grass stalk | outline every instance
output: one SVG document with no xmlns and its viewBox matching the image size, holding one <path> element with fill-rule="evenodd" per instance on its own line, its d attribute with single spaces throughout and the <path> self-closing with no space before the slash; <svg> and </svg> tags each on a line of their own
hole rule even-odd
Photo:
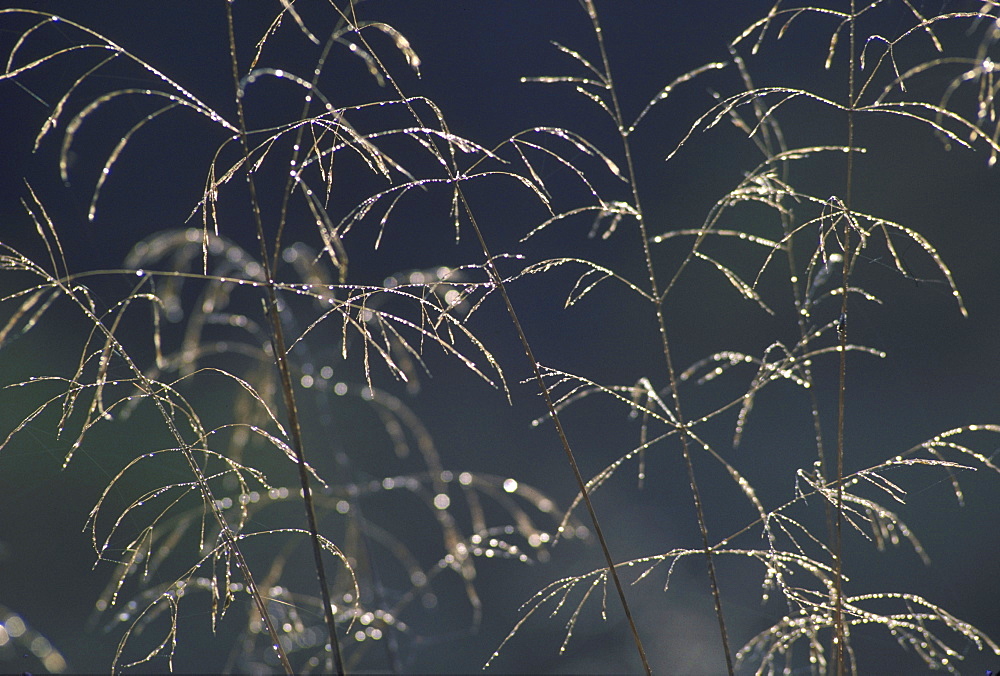
<svg viewBox="0 0 1000 676">
<path fill-rule="evenodd" d="M 663 305 L 665 296 L 661 291 L 650 247 L 650 238 L 646 225 L 639 194 L 631 147 L 612 74 L 611 68 L 597 11 L 593 0 L 586 0 L 588 12 L 596 37 L 603 68 L 603 78 L 611 100 L 611 110 L 622 144 L 626 165 L 626 170 L 636 216 L 650 288 L 649 294 L 654 303 L 658 330 L 665 362 L 689 485 L 705 555 L 707 571 L 720 637 L 729 675 L 734 676 L 734 667 L 710 539 L 690 448 L 690 438 L 681 407 L 677 376 L 673 362 Z"/>
<path fill-rule="evenodd" d="M 847 353 L 848 339 L 848 297 L 850 289 L 850 274 L 854 261 L 851 236 L 853 223 L 852 210 L 852 196 L 854 165 L 855 111 L 856 26 L 857 18 L 855 0 L 851 0 L 848 27 L 849 34 L 848 59 L 847 153 L 846 164 L 846 179 L 842 238 L 844 254 L 842 264 L 841 295 L 841 308 L 837 332 L 839 345 L 836 486 L 836 508 L 834 554 L 834 578 L 835 588 L 834 611 L 834 663 L 838 676 L 843 676 L 846 668 L 845 652 L 847 636 L 844 614 L 843 583 L 844 461 L 845 457 Z"/>
<path fill-rule="evenodd" d="M 536 359 L 525 332 L 507 292 L 505 283 L 495 265 L 494 259 L 464 194 L 458 186 L 460 200 L 483 252 L 486 262 L 486 268 L 502 298 L 508 314 L 513 324 L 526 356 L 531 365 L 534 379 L 544 399 L 549 416 L 554 425 L 567 460 L 573 472 L 574 478 L 603 553 L 607 566 L 608 573 L 612 579 L 620 602 L 626 617 L 635 646 L 644 670 L 647 675 L 652 673 L 639 633 L 617 572 L 615 563 L 602 529 L 583 477 L 560 419 L 549 388 L 543 377 L 540 363 Z"/>
<path fill-rule="evenodd" d="M 264 269 L 266 298 L 265 309 L 271 329 L 272 350 L 280 378 L 283 400 L 285 405 L 291 444 L 296 458 L 301 489 L 313 551 L 315 571 L 320 589 L 326 623 L 336 671 L 341 676 L 346 673 L 336 629 L 336 623 L 326 575 L 312 493 L 291 374 L 287 358 L 287 350 L 280 316 L 273 272 L 261 215 L 260 205 L 249 160 L 250 154 L 246 123 L 242 100 L 233 15 L 231 2 L 226 2 L 226 18 L 238 120 L 240 141 L 246 162 L 247 184 L 256 233 L 260 248 L 261 263 Z"/>
</svg>

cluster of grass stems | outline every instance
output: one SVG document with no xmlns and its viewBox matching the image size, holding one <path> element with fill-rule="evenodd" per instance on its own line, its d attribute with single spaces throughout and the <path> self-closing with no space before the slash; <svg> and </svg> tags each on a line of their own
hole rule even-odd
<svg viewBox="0 0 1000 676">
<path fill-rule="evenodd" d="M 863 669 L 851 637 L 873 627 L 932 668 L 955 671 L 966 643 L 1000 656 L 1000 645 L 931 600 L 902 590 L 872 590 L 847 575 L 857 543 L 911 545 L 918 560 L 929 556 L 897 511 L 907 494 L 897 476 L 922 466 L 945 473 L 961 503 L 961 472 L 999 469 L 988 454 L 999 424 L 957 426 L 857 471 L 847 441 L 847 384 L 856 365 L 886 355 L 854 337 L 850 317 L 882 299 L 862 286 L 859 262 L 880 256 L 904 279 L 913 275 L 901 251 L 917 251 L 964 316 L 966 308 L 948 265 L 925 235 L 888 217 L 855 208 L 856 130 L 870 118 L 891 116 L 951 145 L 985 149 L 992 165 L 999 151 L 992 50 L 1000 34 L 1000 6 L 980 2 L 968 10 L 926 14 L 911 0 L 773 7 L 732 39 L 722 59 L 673 77 L 638 112 L 624 110 L 605 40 L 621 39 L 617 28 L 603 28 L 600 2 L 580 0 L 592 36 L 587 44 L 554 46 L 569 74 L 523 78 L 556 89 L 609 121 L 613 144 L 580 130 L 538 124 L 490 146 L 450 131 L 446 109 L 405 87 L 398 68 L 420 71 L 419 53 L 374 3 L 332 2 L 319 9 L 283 0 L 264 34 L 239 34 L 241 3 L 224 2 L 231 91 L 227 105 L 213 107 L 170 75 L 84 25 L 32 9 L 3 9 L 0 20 L 8 39 L 1 78 L 38 98 L 47 69 L 76 68 L 72 81 L 50 103 L 33 147 L 57 141 L 61 177 L 70 181 L 79 133 L 125 99 L 138 115 L 99 160 L 86 216 L 99 224 L 105 188 L 128 161 L 130 144 L 170 114 L 210 128 L 219 140 L 187 222 L 137 241 L 120 270 L 73 270 L 39 191 L 25 182 L 22 204 L 46 254 L 34 258 L 1 243 L 0 266 L 6 278 L 0 346 L 30 337 L 55 309 L 76 311 L 89 325 L 75 370 L 12 383 L 41 393 L 33 409 L 2 439 L 0 454 L 36 424 L 55 415 L 67 470 L 94 430 L 153 412 L 168 440 L 152 450 L 139 447 L 103 487 L 86 523 L 98 561 L 114 565 L 96 608 L 121 637 L 111 669 L 173 666 L 184 605 L 208 603 L 214 629 L 230 614 L 243 617 L 229 669 L 344 672 L 371 667 L 399 671 L 408 613 L 448 575 L 458 581 L 476 624 L 485 610 L 475 587 L 480 558 L 549 559 L 548 548 L 567 537 L 592 537 L 605 560 L 595 571 L 569 572 L 531 596 L 487 666 L 541 613 L 566 614 L 564 651 L 587 604 L 624 614 L 636 655 L 627 668 L 653 669 L 642 644 L 654 635 L 629 609 L 630 589 L 692 557 L 702 561 L 718 627 L 718 652 L 729 673 L 855 673 Z M 442 353 L 500 392 L 497 399 L 520 405 L 504 364 L 475 321 L 495 305 L 509 317 L 543 408 L 537 423 L 549 425 L 571 471 L 575 496 L 565 511 L 512 466 L 508 477 L 445 465 L 428 431 L 397 390 L 419 391 L 429 350 Z M 536 357 L 532 342 L 547 326 L 533 324 L 510 290 L 540 277 L 575 310 L 605 292 L 644 308 L 657 361 L 628 382 L 603 382 Z M 699 223 L 668 227 L 644 209 L 637 153 L 652 153 L 677 163 L 700 139 L 729 124 L 753 144 L 759 160 Z M 651 541 L 652 553 L 628 560 L 619 559 L 594 495 L 626 467 L 636 467 L 642 490 L 656 490 L 645 474 L 647 456 L 686 475 L 698 540 L 679 546 Z M 785 477 L 795 496 L 761 494 L 740 470 L 735 452 L 753 419 L 754 405 L 780 384 L 797 390 L 815 442 L 812 457 Z M 713 352 L 679 365 L 675 343 L 688 326 L 671 304 L 705 276 L 718 276 L 745 313 L 785 321 L 788 339 Z M 373 284 L 351 266 L 355 230 L 365 230 L 378 248 L 392 246 L 398 214 L 422 201 L 443 207 L 441 223 L 476 256 L 444 267 L 433 261 Z M 800 29 L 829 46 L 825 69 L 842 95 L 778 85 L 757 86 L 747 61 Z M 606 399 L 616 411 L 608 423 L 639 421 L 637 439 L 596 473 L 584 472 L 573 449 L 566 411 Z M 752 636 L 736 635 L 727 621 L 722 562 L 732 558 L 760 582 L 764 603 L 782 605 L 778 621 Z M 660 129 L 648 148 L 632 142 L 675 93 L 707 79 L 714 101 L 684 129 Z M 497 250 L 483 194 L 536 203 L 547 215 L 519 231 L 521 251 Z M 532 242 L 548 237 L 575 239 L 579 223 L 619 261 L 624 250 L 642 264 L 629 268 L 571 254 L 532 261 Z M 440 549 L 435 561 L 421 561 L 380 499 L 402 491 L 406 510 L 420 504 Z M 784 111 L 799 105 L 838 121 L 838 143 L 789 145 L 781 123 Z M 328 442 L 357 420 L 376 428 L 364 434 L 389 439 L 396 457 L 376 463 Z M 383 97 L 361 101 L 325 73 L 336 60 L 358 60 Z M 299 112 L 266 127 L 252 126 L 257 88 L 294 100 Z M 818 194 L 796 187 L 796 179 L 834 157 L 840 182 Z M 741 526 L 720 537 L 712 515 L 720 496 L 741 501 Z M 103 75 L 137 73 L 148 84 L 88 94 Z M 310 72 L 276 66 L 290 43 L 312 60 Z M 54 647 L 35 641 L 37 657 L 54 672 L 66 665 Z M 904 30 L 882 35 L 877 17 L 890 10 L 908 20 Z M 121 299 L 93 290 L 106 278 L 131 280 Z M 725 378 L 739 385 L 738 396 L 702 394 Z M 928 79 L 945 85 L 926 101 L 916 96 Z M 220 396 L 212 408 L 198 395 L 208 387 Z M 303 561 L 317 578 L 307 589 Z"/>
</svg>

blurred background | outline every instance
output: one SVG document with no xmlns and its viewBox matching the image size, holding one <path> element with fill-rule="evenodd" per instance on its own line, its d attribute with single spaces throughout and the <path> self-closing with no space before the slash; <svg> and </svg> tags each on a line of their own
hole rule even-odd
<svg viewBox="0 0 1000 676">
<path fill-rule="evenodd" d="M 947 263 L 970 311 L 964 319 L 928 258 L 915 245 L 898 251 L 913 273 L 901 275 L 881 248 L 859 261 L 856 280 L 882 297 L 882 306 L 859 304 L 851 318 L 851 339 L 887 352 L 885 360 L 858 354 L 848 359 L 847 472 L 867 467 L 957 426 L 998 422 L 1000 297 L 997 176 L 984 149 L 945 148 L 926 126 L 907 119 L 860 119 L 857 144 L 870 149 L 856 164 L 854 208 L 901 222 L 926 236 Z M 87 217 L 96 180 L 107 154 L 149 105 L 120 102 L 93 115 L 74 140 L 69 184 L 59 180 L 60 128 L 32 152 L 33 138 L 64 91 L 87 67 L 74 56 L 56 59 L 18 82 L 0 81 L 0 241 L 36 258 L 46 254 L 22 205 L 28 180 L 58 229 L 71 272 L 119 268 L 134 243 L 161 230 L 201 225 L 186 221 L 199 200 L 221 130 L 187 112 L 171 112 L 136 133 L 103 187 L 93 223 Z M 576 2 L 418 3 L 369 1 L 357 11 L 399 29 L 421 59 L 419 78 L 396 53 L 386 62 L 404 92 L 433 99 L 453 132 L 491 147 L 527 127 L 560 125 L 580 132 L 621 164 L 620 144 L 608 117 L 567 85 L 523 84 L 521 77 L 582 74 L 578 63 L 551 44 L 563 44 L 596 63 L 599 57 L 588 17 Z M 104 486 L 131 459 L 157 444 L 155 417 L 97 427 L 66 469 L 60 467 L 73 438 L 56 437 L 54 416 L 41 416 L 0 452 L 0 603 L 53 643 L 75 672 L 108 670 L 123 628 L 91 617 L 112 566 L 97 561 L 85 522 Z M 491 297 L 469 323 L 506 371 L 512 401 L 439 351 L 429 350 L 417 393 L 376 372 L 382 386 L 412 408 L 432 435 L 445 468 L 516 478 L 541 490 L 563 508 L 575 498 L 575 485 L 551 425 L 531 425 L 545 410 L 500 299 Z M 928 566 L 906 545 L 879 552 L 857 532 L 844 538 L 853 593 L 901 590 L 922 595 L 997 639 L 1000 635 L 996 579 L 1000 579 L 999 476 L 964 472 L 965 507 L 958 507 L 949 479 L 937 470 L 917 468 L 894 476 L 909 495 L 895 510 L 915 530 L 932 562 Z M 752 141 L 727 121 L 695 136 L 667 163 L 665 158 L 716 99 L 739 91 L 742 83 L 731 67 L 684 85 L 653 109 L 632 137 L 639 187 L 651 234 L 701 226 L 714 204 L 762 160 Z M 556 273 L 513 283 L 512 298 L 540 363 L 603 383 L 630 386 L 643 377 L 666 384 L 649 310 L 607 283 L 564 310 L 575 276 Z M 593 541 L 558 544 L 547 562 L 527 566 L 510 560 L 480 560 L 476 585 L 484 611 L 478 627 L 459 584 L 443 581 L 437 609 L 417 609 L 401 642 L 402 670 L 412 673 L 458 673 L 478 671 L 514 625 L 520 605 L 548 582 L 601 567 L 600 551 Z M 597 3 L 624 116 L 631 120 L 672 79 L 709 61 L 727 61 L 729 42 L 768 11 L 769 4 L 725 2 L 693 6 L 686 3 Z M 235 117 L 223 3 L 83 3 L 37 1 L 30 6 L 88 26 L 147 62 L 230 119 Z M 632 462 L 595 495 L 616 559 L 646 556 L 700 543 L 685 472 L 674 444 L 650 452 L 641 488 Z M 664 569 L 626 590 L 655 672 L 713 675 L 725 671 L 702 557 L 679 562 L 666 592 Z M 794 468 L 810 468 L 816 452 L 807 399 L 791 384 L 777 384 L 760 394 L 739 448 L 731 448 L 735 411 L 705 430 L 706 438 L 753 484 L 767 507 L 775 507 L 795 497 Z M 547 216 L 535 199 L 499 181 L 470 184 L 468 193 L 494 253 L 524 254 L 528 263 L 559 255 L 595 259 L 638 281 L 645 270 L 635 234 L 624 224 L 609 239 L 587 238 L 593 218 L 565 221 L 523 244 L 520 239 Z M 695 272 L 667 306 L 678 369 L 725 348 L 760 354 L 775 339 L 794 343 L 796 332 L 788 298 L 772 317 L 741 298 L 717 272 Z M 350 283 L 377 283 L 401 271 L 482 263 L 471 231 L 455 243 L 447 191 L 431 191 L 400 204 L 376 252 L 377 219 L 354 228 L 347 239 Z M 497 673 L 636 673 L 640 668 L 617 601 L 609 598 L 606 622 L 596 598 L 585 607 L 565 654 L 558 654 L 568 615 L 530 619 L 494 664 Z M 755 57 L 741 50 L 757 86 L 802 86 L 841 102 L 846 92 L 845 35 L 832 68 L 823 69 L 833 20 L 803 15 L 779 41 L 773 28 Z M 35 375 L 73 372 L 88 326 L 78 315 L 59 307 L 31 332 L 0 349 L 0 385 L 16 383 Z M 593 397 L 567 410 L 564 422 L 585 476 L 592 476 L 639 443 L 639 423 L 620 405 Z M 762 571 L 746 563 L 719 561 L 723 596 L 732 642 L 738 646 L 785 614 L 781 602 L 760 603 Z M 174 668 L 185 673 L 225 669 L 240 618 L 227 617 L 213 637 L 207 601 L 183 604 Z M 360 412 L 334 442 L 308 423 L 323 417 L 321 402 L 307 417 L 307 439 L 359 459 L 356 479 L 415 470 L 393 458 L 389 438 L 360 429 Z M 789 146 L 845 143 L 844 118 L 802 99 L 783 106 L 778 114 Z M 714 463 L 698 461 L 710 532 L 717 539 L 747 523 L 747 504 Z M 390 96 L 343 47 L 330 57 L 324 92 L 337 107 Z M 879 628 L 855 636 L 861 673 L 913 673 L 922 663 Z M 278 124 L 299 113 L 301 91 L 273 81 L 247 91 L 250 127 Z M 287 19 L 260 63 L 308 77 L 318 52 Z M 793 168 L 792 183 L 821 199 L 843 193 L 843 157 L 810 159 Z M 281 7 L 275 3 L 234 4 L 241 68 Z M 69 99 L 69 116 L 107 90 L 158 84 L 135 67 L 103 70 Z M 745 385 L 754 373 L 734 370 L 727 378 L 686 393 L 687 416 L 694 418 Z M 836 362 L 816 364 L 817 389 L 828 447 L 835 441 Z M 5 435 L 49 395 L 21 388 L 3 391 L 0 432 Z M 894 36 L 914 21 L 904 3 L 887 3 L 870 30 Z M 351 184 L 346 163 L 330 209 L 341 214 L 366 196 L 371 184 Z M 112 304 L 135 284 L 120 274 L 86 281 L 100 302 Z M 1000 659 L 959 641 L 961 674 L 1000 668 Z M 569 204 L 580 185 L 554 160 L 543 178 Z M 980 36 L 967 25 L 940 33 L 945 46 L 973 55 Z M 252 231 L 234 210 L 222 234 L 255 253 Z M 4 55 L 32 19 L 0 14 Z M 43 670 L 27 650 L 5 649 L 2 670 Z M 87 40 L 76 28 L 64 26 L 38 36 L 58 48 Z M 312 224 L 299 218 L 285 240 L 319 244 Z M 977 8 L 979 3 L 914 3 L 925 14 Z M 940 95 L 959 68 L 922 82 L 928 96 Z M 916 38 L 900 58 L 931 54 L 931 40 Z M 199 392 L 206 415 L 226 415 L 212 392 Z M 319 364 L 337 343 L 319 336 L 310 345 Z M 1000 442 L 983 437 L 975 449 L 995 460 Z M 975 95 L 962 91 L 953 104 L 973 115 Z M 577 169 L 598 174 L 603 163 L 581 155 Z M 601 183 L 614 198 L 627 199 L 622 183 Z M 430 541 L 419 554 L 431 562 L 441 544 Z M 656 254 L 666 267 L 674 258 L 666 247 Z M 0 279 L 5 294 L 23 280 Z M 742 546 L 763 546 L 755 532 Z"/>
</svg>

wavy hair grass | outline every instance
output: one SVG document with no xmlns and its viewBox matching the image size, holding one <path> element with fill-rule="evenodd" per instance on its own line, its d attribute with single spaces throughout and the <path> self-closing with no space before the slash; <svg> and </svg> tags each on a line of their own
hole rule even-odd
<svg viewBox="0 0 1000 676">
<path fill-rule="evenodd" d="M 677 563 L 693 556 L 703 561 L 727 671 L 842 673 L 863 670 L 851 638 L 862 629 L 877 628 L 932 668 L 956 671 L 960 640 L 1000 656 L 997 643 L 931 600 L 902 590 L 870 590 L 850 577 L 849 537 L 882 548 L 906 543 L 926 563 L 930 556 L 897 509 L 907 498 L 900 476 L 920 467 L 942 471 L 962 503 L 961 472 L 999 469 L 986 450 L 1000 425 L 957 426 L 872 465 L 849 473 L 845 384 L 859 360 L 888 356 L 857 338 L 848 319 L 884 300 L 866 287 L 858 262 L 884 259 L 900 278 L 915 278 L 903 251 L 920 252 L 963 316 L 969 313 L 951 270 L 931 241 L 915 228 L 855 206 L 856 128 L 874 115 L 916 122 L 948 144 L 986 147 L 993 165 L 998 146 L 991 50 L 997 38 L 997 6 L 927 15 L 907 0 L 835 7 L 775 5 L 730 42 L 727 56 L 673 78 L 636 114 L 624 110 L 595 1 L 582 1 L 594 43 L 555 47 L 574 69 L 567 75 L 524 77 L 525 82 L 566 88 L 607 118 L 616 135 L 613 148 L 592 140 L 600 135 L 540 123 L 491 146 L 454 134 L 436 102 L 407 92 L 389 59 L 417 71 L 422 62 L 408 39 L 387 23 L 359 18 L 355 4 L 331 5 L 326 18 L 285 2 L 245 58 L 230 5 L 226 5 L 235 115 L 215 108 L 149 63 L 81 24 L 33 10 L 3 10 L 0 20 L 19 24 L 2 79 L 21 83 L 70 57 L 97 59 L 63 90 L 34 142 L 61 131 L 59 171 L 68 180 L 78 134 L 109 106 L 126 98 L 150 106 L 102 159 L 86 214 L 97 219 L 105 186 L 135 136 L 164 115 L 188 112 L 217 132 L 219 141 L 188 219 L 201 225 L 164 230 L 136 243 L 120 270 L 71 272 L 54 222 L 29 184 L 24 205 L 47 252 L 42 264 L 3 244 L 3 270 L 31 279 L 1 300 L 11 309 L 0 344 L 31 331 L 57 304 L 74 308 L 89 322 L 76 371 L 13 384 L 60 388 L 10 431 L 5 447 L 49 409 L 58 411 L 60 434 L 73 435 L 64 468 L 95 427 L 153 409 L 172 441 L 134 454 L 105 485 L 86 522 L 98 560 L 115 564 L 110 582 L 96 603 L 104 626 L 121 630 L 114 671 L 163 659 L 172 669 L 182 605 L 206 596 L 214 629 L 235 606 L 245 618 L 228 667 L 349 672 L 376 664 L 371 648 L 381 641 L 390 670 L 403 670 L 398 638 L 410 631 L 406 613 L 448 574 L 458 580 L 476 625 L 485 610 L 475 585 L 477 558 L 546 559 L 546 547 L 566 537 L 596 535 L 605 565 L 588 572 L 565 575 L 536 593 L 486 666 L 543 610 L 568 614 L 560 652 L 567 651 L 583 609 L 599 596 L 605 615 L 609 586 L 628 621 L 639 664 L 652 672 L 626 592 L 666 567 L 666 591 Z M 535 425 L 553 424 L 577 485 L 568 510 L 522 480 L 445 466 L 428 429 L 392 387 L 418 393 L 428 350 L 439 350 L 513 402 L 506 370 L 472 320 L 486 304 L 501 304 L 513 324 L 546 409 Z M 585 308 L 599 286 L 645 308 L 658 361 L 630 382 L 610 382 L 537 360 L 529 338 L 542 329 L 527 325 L 507 290 L 541 275 L 549 291 L 567 287 L 565 308 Z M 743 133 L 759 152 L 758 164 L 712 206 L 701 225 L 664 228 L 644 209 L 636 156 L 648 150 L 677 163 L 686 147 L 725 122 Z M 652 542 L 653 553 L 621 561 L 605 536 L 591 496 L 633 464 L 645 491 L 649 456 L 675 463 L 686 479 L 699 541 L 681 547 Z M 378 284 L 352 282 L 348 234 L 367 226 L 378 248 L 394 240 L 393 221 L 412 199 L 442 200 L 456 238 L 471 237 L 480 252 L 477 261 L 399 271 Z M 795 389 L 810 410 L 814 458 L 788 473 L 793 499 L 759 491 L 731 455 L 755 421 L 755 405 L 780 383 Z M 748 310 L 788 324 L 766 345 L 717 350 L 682 366 L 675 343 L 687 326 L 670 308 L 690 277 L 716 274 Z M 548 214 L 522 234 L 525 250 L 545 234 L 587 221 L 589 237 L 610 246 L 635 246 L 641 272 L 573 254 L 528 261 L 523 253 L 495 252 L 474 184 L 485 183 L 505 200 L 530 199 Z M 756 85 L 746 57 L 803 28 L 809 18 L 828 31 L 825 69 L 847 92 L 845 99 L 799 87 Z M 639 421 L 638 438 L 594 475 L 583 474 L 563 423 L 564 414 L 602 398 L 619 409 L 618 420 Z M 710 77 L 728 86 L 673 145 L 646 149 L 632 139 L 677 92 Z M 761 580 L 762 602 L 784 604 L 779 620 L 754 636 L 733 636 L 723 593 L 730 558 Z M 387 440 L 393 455 L 376 477 L 363 457 L 309 440 L 341 435 L 335 416 L 363 410 L 376 422 L 366 434 Z M 812 107 L 845 120 L 842 143 L 789 145 L 781 120 L 794 107 Z M 360 59 L 383 97 L 340 105 L 323 75 L 333 59 Z M 273 85 L 302 101 L 298 116 L 260 129 L 249 125 L 255 90 Z M 420 536 L 441 541 L 437 561 L 423 561 L 382 502 L 398 498 L 391 508 L 424 513 L 434 525 Z M 112 89 L 81 104 L 77 99 L 100 75 L 118 68 L 140 70 L 156 87 Z M 832 156 L 847 159 L 838 181 L 821 194 L 796 186 L 802 169 Z M 314 56 L 310 73 L 268 65 L 277 36 L 296 38 Z M 744 525 L 720 538 L 715 527 L 717 496 L 727 492 L 742 500 Z M 132 280 L 119 301 L 96 297 L 85 283 L 97 276 Z M 320 593 L 304 590 L 296 577 L 303 542 L 311 544 Z M 907 29 L 883 35 L 877 12 L 897 3 L 910 20 Z M 945 51 L 955 25 L 971 31 L 971 56 Z M 241 209 L 251 215 L 256 254 L 237 243 Z M 941 70 L 951 73 L 935 99 L 918 98 L 927 78 Z M 200 387 L 226 392 L 223 417 L 196 396 Z M 711 400 L 710 382 L 737 381 L 741 394 Z M 53 29 L 77 37 L 67 48 L 50 48 L 44 36 Z M 290 241 L 296 219 L 311 222 L 310 242 Z M 914 43 L 929 44 L 933 55 L 910 64 Z M 817 385 L 836 371 L 834 401 Z M 125 330 L 135 321 L 148 322 L 143 338 Z M 966 89 L 975 89 L 973 111 L 962 109 Z M 391 50 L 373 47 L 373 35 L 389 39 Z M 340 195 L 365 193 L 346 209 Z M 563 193 L 585 196 L 567 206 Z"/>
</svg>

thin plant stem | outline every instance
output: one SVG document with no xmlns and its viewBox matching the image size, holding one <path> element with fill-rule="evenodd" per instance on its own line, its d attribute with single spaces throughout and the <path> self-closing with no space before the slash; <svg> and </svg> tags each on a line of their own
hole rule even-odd
<svg viewBox="0 0 1000 676">
<path fill-rule="evenodd" d="M 326 576 L 312 495 L 291 375 L 287 359 L 287 350 L 280 318 L 273 273 L 270 263 L 256 188 L 248 162 L 247 180 L 257 237 L 261 248 L 261 260 L 265 276 L 266 308 L 271 330 L 272 351 L 281 381 L 283 398 L 286 407 L 291 445 L 295 454 L 313 551 L 315 568 L 321 592 L 325 618 L 337 673 L 343 675 L 345 670 L 336 630 L 335 619 Z M 239 125 L 239 134 L 244 155 L 248 160 L 250 153 L 245 117 L 240 90 L 240 82 L 231 2 L 226 2 L 228 36 Z"/>
<path fill-rule="evenodd" d="M 856 54 L 855 34 L 856 24 L 856 13 L 855 0 L 851 0 L 849 23 L 848 94 L 847 123 L 847 155 L 845 200 L 843 222 L 843 255 L 840 319 L 838 325 L 839 350 L 838 419 L 836 471 L 836 506 L 834 568 L 835 594 L 834 605 L 834 652 L 837 675 L 843 676 L 845 669 L 845 649 L 846 633 L 844 621 L 843 598 L 843 536 L 842 532 L 844 496 L 843 484 L 845 445 L 846 372 L 848 299 L 850 271 L 853 263 L 851 250 L 852 196 L 854 157 L 855 64 Z"/>
<path fill-rule="evenodd" d="M 650 294 L 654 301 L 658 328 L 677 420 L 683 455 L 705 555 L 710 587 L 728 672 L 732 676 L 735 672 L 722 605 L 722 601 L 704 512 L 690 449 L 690 437 L 682 414 L 678 389 L 678 380 L 673 363 L 663 306 L 664 299 L 661 294 L 650 247 L 650 243 L 639 196 L 630 143 L 624 125 L 624 121 L 612 77 L 610 65 L 596 8 L 592 0 L 587 0 L 587 8 L 595 32 L 602 61 L 604 79 L 611 99 L 613 115 L 621 138 L 626 161 L 627 173 L 640 234 L 650 287 Z"/>
<path fill-rule="evenodd" d="M 486 270 L 502 297 L 506 308 L 533 371 L 533 376 L 546 404 L 547 409 L 555 427 L 593 526 L 626 618 L 645 673 L 651 675 L 651 669 L 612 556 L 582 475 L 563 427 L 549 389 L 544 380 L 539 363 L 535 357 L 511 300 L 508 295 L 503 279 L 496 268 L 494 259 L 469 205 L 460 184 L 456 183 L 456 192 L 469 219 L 486 261 Z M 407 107 L 419 122 L 421 117 L 408 101 Z M 391 76 L 389 80 L 402 98 L 403 93 Z M 372 50 L 373 57 L 383 70 L 387 73 L 374 51 Z M 353 0 L 349 5 L 353 16 L 354 6 Z M 368 46 L 363 37 L 358 32 L 359 39 Z M 355 16 L 352 24 L 356 26 L 357 21 Z"/>
<path fill-rule="evenodd" d="M 608 570 L 616 589 L 645 672 L 649 676 L 652 672 L 646 654 L 622 586 L 613 558 L 602 530 L 583 477 L 563 427 L 549 389 L 544 380 L 540 365 L 535 356 L 512 303 L 507 293 L 505 284 L 497 269 L 487 244 L 463 192 L 459 186 L 458 193 L 463 207 L 470 221 L 486 260 L 486 268 L 501 296 L 533 371 L 533 377 L 544 399 L 550 417 L 555 427 L 568 462 L 571 468 L 606 561 Z"/>
</svg>

